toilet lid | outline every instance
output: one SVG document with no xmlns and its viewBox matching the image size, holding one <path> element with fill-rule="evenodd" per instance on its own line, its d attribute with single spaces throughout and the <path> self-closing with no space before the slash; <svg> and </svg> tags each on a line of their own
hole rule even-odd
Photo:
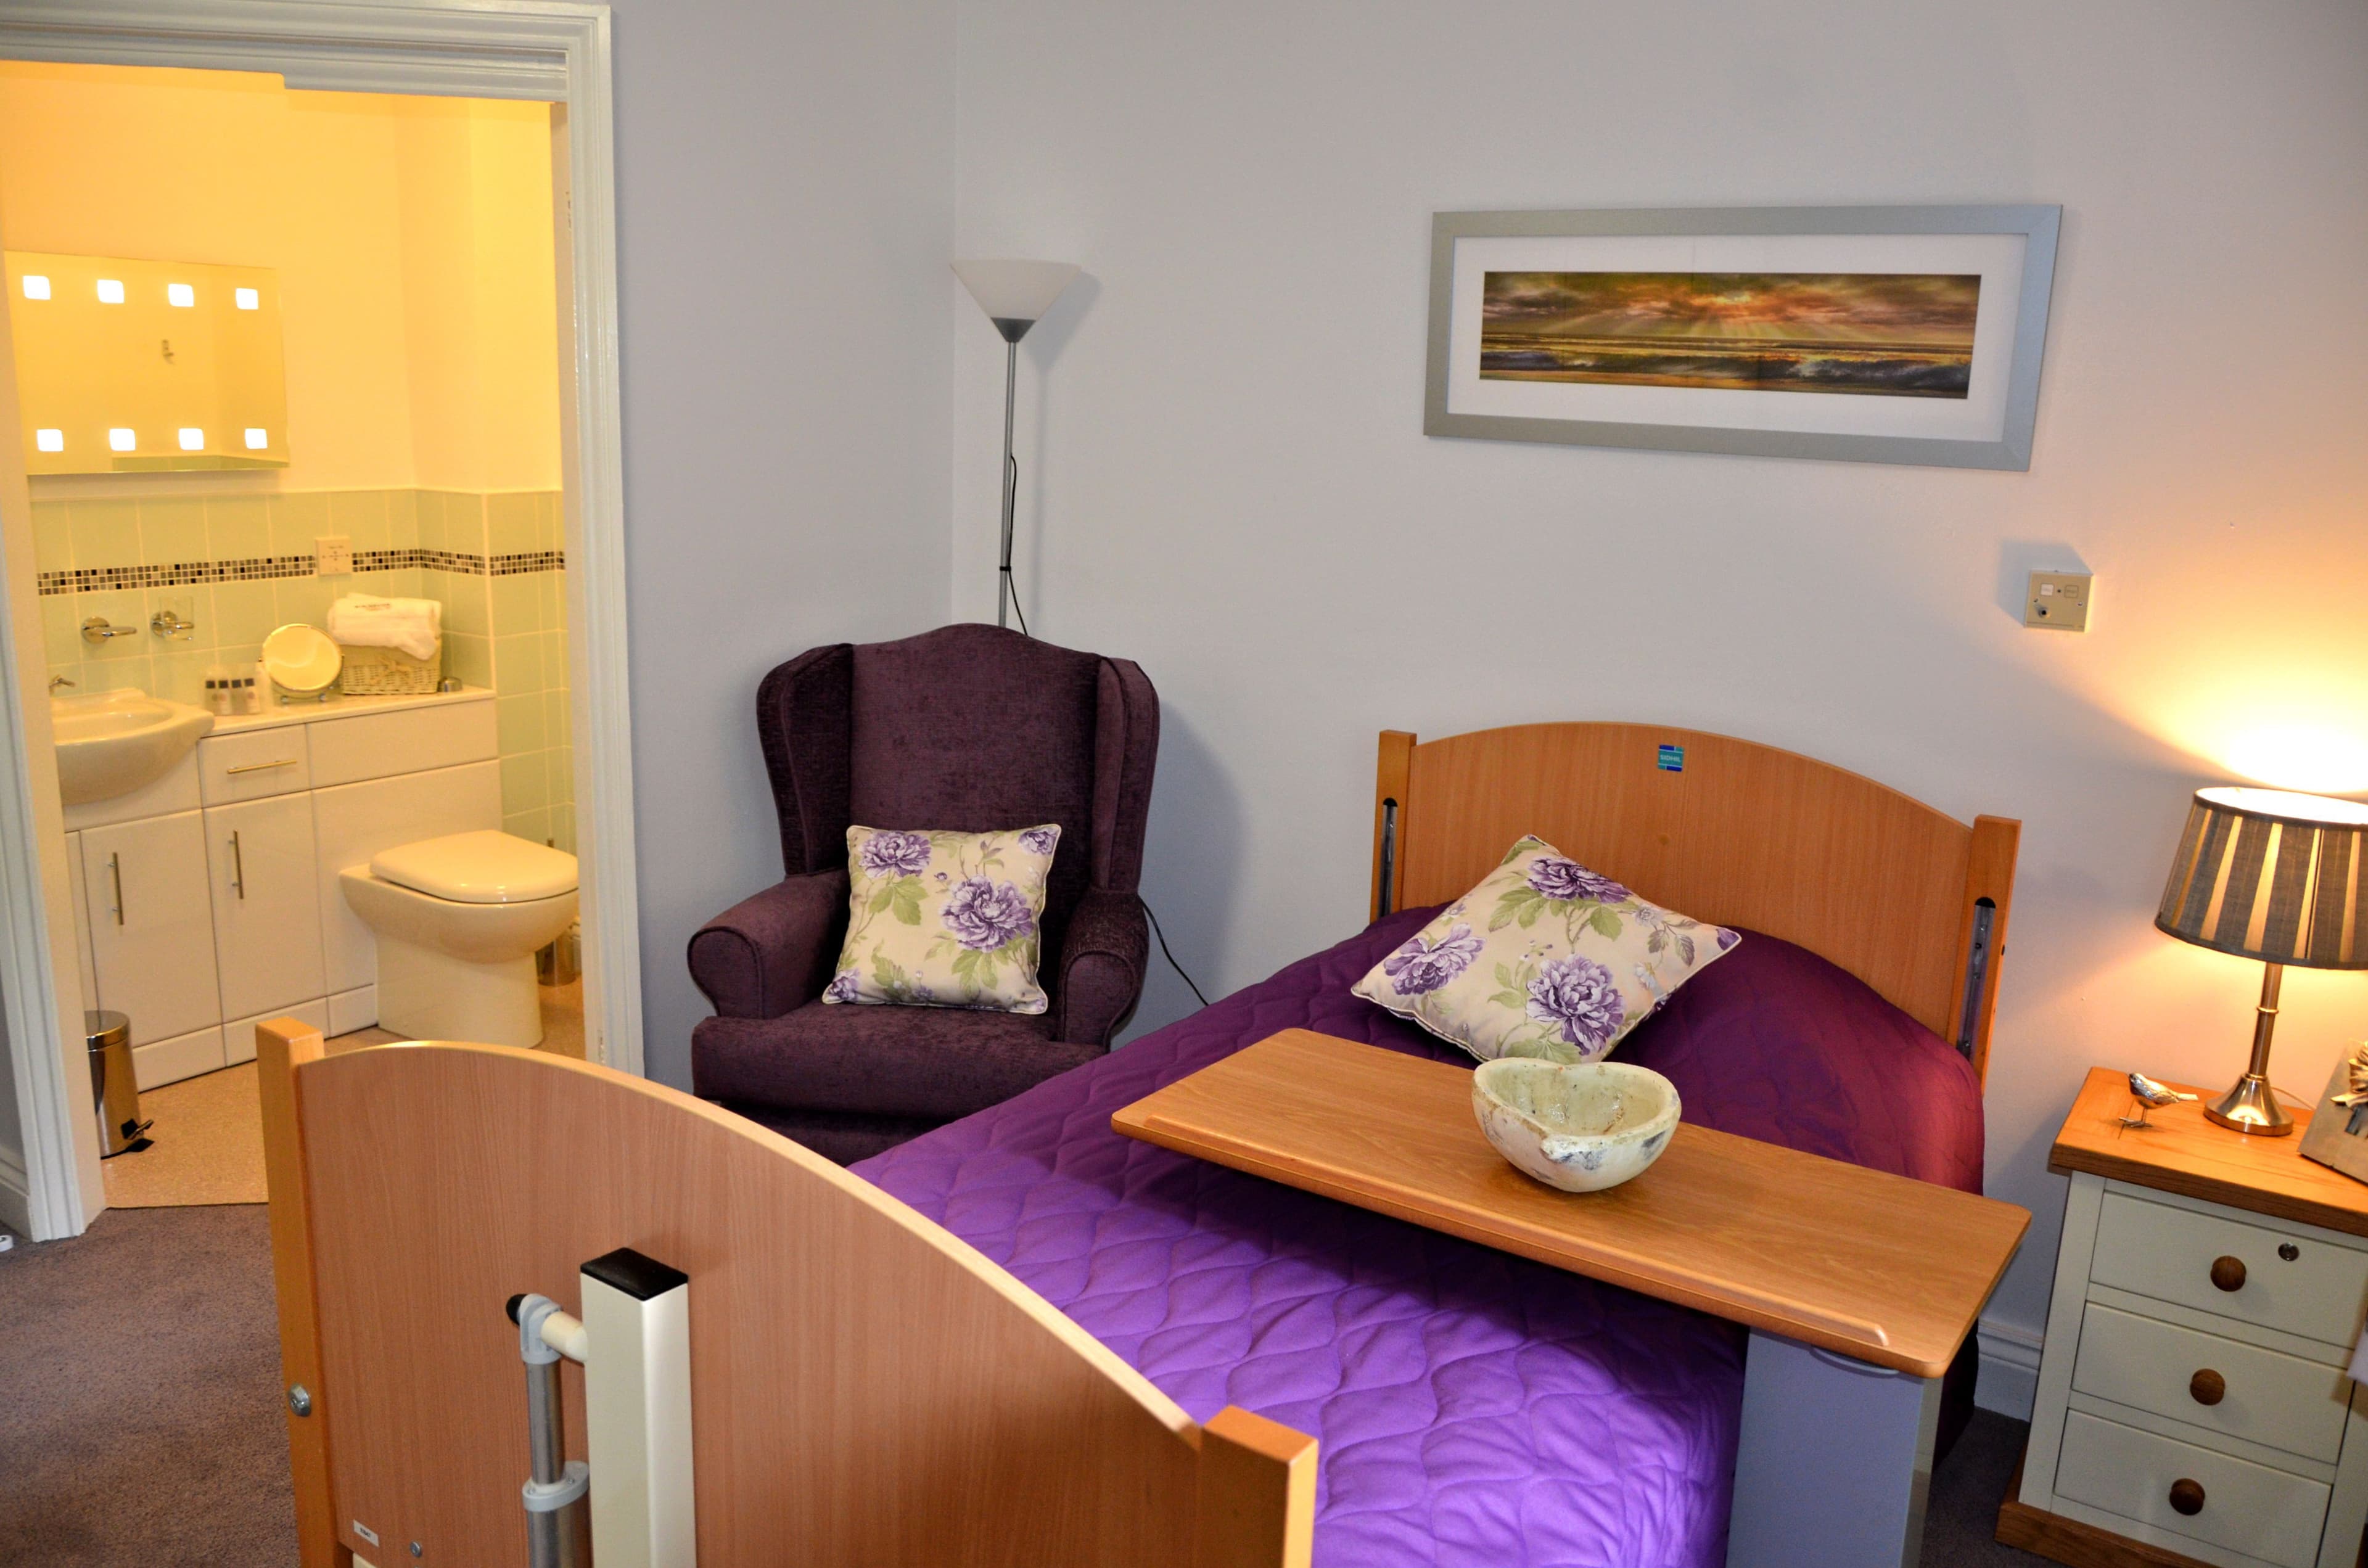
<svg viewBox="0 0 2368 1568">
<path fill-rule="evenodd" d="M 519 903 L 558 896 L 577 889 L 577 863 L 575 856 L 498 831 L 484 830 L 409 843 L 381 852 L 369 862 L 372 876 L 439 898 L 472 903 Z"/>
</svg>

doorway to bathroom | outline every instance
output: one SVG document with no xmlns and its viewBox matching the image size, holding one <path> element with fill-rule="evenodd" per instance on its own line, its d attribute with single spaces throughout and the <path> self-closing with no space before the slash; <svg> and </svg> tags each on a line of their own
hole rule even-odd
<svg viewBox="0 0 2368 1568">
<path fill-rule="evenodd" d="M 33 578 L 42 682 L 56 699 L 15 735 L 35 767 L 53 759 L 63 811 L 51 839 L 73 921 L 47 920 L 49 946 L 72 960 L 80 1001 L 110 1015 L 141 1097 L 138 1123 L 95 1171 L 108 1203 L 256 1201 L 262 1195 L 249 1074 L 254 1022 L 284 1014 L 316 1025 L 339 1047 L 405 1038 L 479 1038 L 638 1066 L 637 1031 L 604 1028 L 597 940 L 590 1027 L 577 968 L 578 821 L 592 814 L 575 761 L 584 587 L 570 582 L 570 541 L 584 527 L 583 394 L 575 347 L 565 111 L 543 101 L 291 89 L 279 74 L 0 60 L 0 231 L 30 507 L 7 510 L 10 576 Z M 157 380 L 206 383 L 199 403 L 159 403 Z M 238 335 L 268 321 L 276 358 Z"/>
</svg>

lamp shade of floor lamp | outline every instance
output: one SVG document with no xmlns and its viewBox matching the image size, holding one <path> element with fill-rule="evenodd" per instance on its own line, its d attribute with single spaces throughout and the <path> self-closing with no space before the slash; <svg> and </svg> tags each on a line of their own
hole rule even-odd
<svg viewBox="0 0 2368 1568">
<path fill-rule="evenodd" d="M 2157 928 L 2191 943 L 2266 963 L 2248 1068 L 2229 1091 L 2205 1108 L 2212 1122 L 2245 1134 L 2276 1136 L 2291 1133 L 2294 1124 L 2270 1087 L 2268 1069 L 2283 968 L 2288 964 L 2333 969 L 2368 969 L 2368 879 L 2362 863 L 2368 847 L 2368 803 L 2285 791 L 2225 786 L 2196 792 L 2157 914 Z"/>
<path fill-rule="evenodd" d="M 1017 347 L 1029 331 L 1047 312 L 1081 269 L 1076 264 L 1024 260 L 956 260 L 951 265 L 956 274 L 1007 342 L 1007 360 L 998 580 L 997 627 L 1006 626 L 1012 601 L 1012 555 L 1018 472 L 1013 445 Z"/>
</svg>

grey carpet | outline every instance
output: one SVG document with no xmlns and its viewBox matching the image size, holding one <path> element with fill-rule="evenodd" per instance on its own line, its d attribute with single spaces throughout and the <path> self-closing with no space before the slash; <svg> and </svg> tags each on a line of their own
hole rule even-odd
<svg viewBox="0 0 2368 1568">
<path fill-rule="evenodd" d="M 297 1562 L 279 1389 L 265 1210 L 257 1205 L 108 1211 L 84 1237 L 0 1255 L 0 1568 L 274 1568 Z M 2027 1432 L 2025 1425 L 1984 1410 L 1933 1479 L 1923 1568 L 2027 1568 L 2043 1561 L 1994 1541 L 1995 1513 Z"/>
<path fill-rule="evenodd" d="M 9 1568 L 279 1568 L 298 1562 L 283 1424 L 265 1209 L 245 1206 L 108 1210 L 80 1238 L 0 1252 L 0 1564 Z"/>
</svg>

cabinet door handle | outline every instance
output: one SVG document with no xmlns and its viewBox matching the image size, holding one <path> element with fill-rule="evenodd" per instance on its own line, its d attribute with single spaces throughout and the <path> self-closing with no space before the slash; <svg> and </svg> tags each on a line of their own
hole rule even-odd
<svg viewBox="0 0 2368 1568">
<path fill-rule="evenodd" d="M 239 775 L 297 766 L 297 759 L 290 758 L 254 763 L 230 767 L 224 770 L 226 776 Z"/>
<path fill-rule="evenodd" d="M 231 836 L 230 843 L 233 858 L 233 884 L 239 899 L 244 902 L 245 897 L 243 857 L 239 833 L 235 830 Z"/>
<path fill-rule="evenodd" d="M 2192 1517 L 2201 1512 L 2205 1504 L 2205 1490 L 2199 1483 L 2191 1478 L 2182 1478 L 2174 1482 L 2169 1492 L 2168 1500 L 2172 1509 L 2182 1516 Z"/>
<path fill-rule="evenodd" d="M 2222 1374 L 2212 1369 L 2203 1369 L 2193 1372 L 2189 1384 L 2191 1398 L 2199 1404 L 2209 1406 L 2220 1403 L 2226 1395 L 2226 1381 Z"/>
<path fill-rule="evenodd" d="M 2242 1289 L 2247 1281 L 2248 1270 L 2243 1261 L 2232 1256 L 2224 1255 L 2214 1259 L 2209 1268 L 2209 1278 L 2214 1287 L 2223 1292 L 2234 1292 Z"/>
<path fill-rule="evenodd" d="M 125 915 L 119 853 L 109 857 L 109 867 L 113 888 L 115 922 L 120 927 L 125 924 Z"/>
</svg>

